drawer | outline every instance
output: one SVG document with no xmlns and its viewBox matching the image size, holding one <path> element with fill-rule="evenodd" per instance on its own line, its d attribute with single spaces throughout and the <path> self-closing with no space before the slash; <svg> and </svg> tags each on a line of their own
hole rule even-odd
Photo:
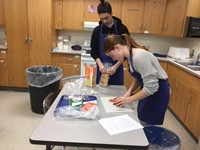
<svg viewBox="0 0 200 150">
<path fill-rule="evenodd" d="M 71 54 L 69 55 L 60 55 L 60 63 L 76 64 L 80 64 L 80 55 L 75 55 Z"/>
<path fill-rule="evenodd" d="M 0 50 L 0 59 L 6 60 L 7 58 L 7 51 L 4 50 Z"/>
</svg>

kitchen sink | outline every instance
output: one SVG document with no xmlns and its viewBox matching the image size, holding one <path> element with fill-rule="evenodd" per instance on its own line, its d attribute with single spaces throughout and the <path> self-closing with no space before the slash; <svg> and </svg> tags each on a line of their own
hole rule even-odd
<svg viewBox="0 0 200 150">
<path fill-rule="evenodd" d="M 188 68 L 193 70 L 196 71 L 200 71 L 200 66 L 194 65 L 186 65 L 187 68 L 188 66 Z"/>
<path fill-rule="evenodd" d="M 199 65 L 195 65 L 196 61 L 193 59 L 186 59 L 184 60 L 174 60 L 175 62 L 184 66 L 194 71 L 200 71 L 200 66 Z"/>
<path fill-rule="evenodd" d="M 192 66 L 195 65 L 195 60 L 191 59 L 187 59 L 189 60 L 173 60 L 176 62 L 180 64 L 185 66 L 190 65 Z"/>
</svg>

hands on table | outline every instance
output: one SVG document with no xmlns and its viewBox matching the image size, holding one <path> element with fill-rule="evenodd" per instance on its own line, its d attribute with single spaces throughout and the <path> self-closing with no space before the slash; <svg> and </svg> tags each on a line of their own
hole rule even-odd
<svg viewBox="0 0 200 150">
<path fill-rule="evenodd" d="M 114 98 L 109 100 L 111 103 L 112 101 L 114 106 L 115 105 L 119 107 L 122 107 L 130 103 L 131 101 L 130 102 L 129 97 L 119 96 L 118 96 Z"/>
</svg>

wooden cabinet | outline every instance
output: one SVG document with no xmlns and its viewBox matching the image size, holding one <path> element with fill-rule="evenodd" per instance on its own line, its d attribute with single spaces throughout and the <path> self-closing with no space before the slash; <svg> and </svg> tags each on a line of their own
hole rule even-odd
<svg viewBox="0 0 200 150">
<path fill-rule="evenodd" d="M 26 72 L 26 68 L 37 65 L 51 65 L 51 48 L 52 40 L 51 42 L 52 32 L 52 21 L 51 17 L 52 17 L 51 11 L 52 7 L 52 1 L 50 0 L 40 1 L 42 0 L 21 0 L 17 2 L 13 0 L 5 1 L 5 15 L 7 36 L 8 50 L 8 82 L 9 86 L 16 87 L 27 87 Z"/>
<path fill-rule="evenodd" d="M 63 0 L 63 4 L 62 23 L 63 21 L 62 25 L 63 29 L 69 29 L 78 30 L 82 30 L 83 28 L 83 2 L 85 1 L 81 0 Z"/>
<path fill-rule="evenodd" d="M 167 72 L 168 64 L 168 63 L 163 61 L 159 61 L 159 62 L 163 69 Z"/>
<path fill-rule="evenodd" d="M 67 29 L 78 30 L 82 30 L 83 28 L 83 13 L 84 1 L 82 0 L 54 0 L 54 16 L 55 28 L 58 29 Z"/>
<path fill-rule="evenodd" d="M 84 16 L 84 21 L 99 21 L 99 17 L 97 11 L 97 7 L 100 2 L 99 0 L 84 0 L 84 12 L 83 10 Z"/>
<path fill-rule="evenodd" d="M 97 6 L 99 5 L 100 1 L 98 0 L 84 0 L 84 21 L 98 21 L 100 20 L 97 12 Z M 117 17 L 120 18 L 121 18 L 121 12 L 122 0 L 109 0 L 109 2 L 111 5 L 113 13 L 112 15 Z"/>
<path fill-rule="evenodd" d="M 188 103 L 187 114 L 186 113 L 185 125 L 187 126 L 197 139 L 199 139 L 200 135 L 200 122 L 199 118 L 200 114 L 200 85 L 199 87 L 200 83 L 200 79 L 196 77 L 193 77 L 192 87 L 190 93 L 190 99 Z"/>
<path fill-rule="evenodd" d="M 131 74 L 129 72 L 129 67 L 127 63 L 127 62 L 126 60 L 123 64 L 124 70 L 124 84 L 127 89 L 129 89 L 130 85 L 131 86 L 133 78 Z"/>
<path fill-rule="evenodd" d="M 0 86 L 8 86 L 8 74 L 7 59 L 7 52 L 4 50 L 0 50 Z"/>
<path fill-rule="evenodd" d="M 63 78 L 75 75 L 80 75 L 80 63 L 81 63 L 80 59 L 80 55 L 74 54 L 52 54 L 52 65 L 57 66 L 61 68 L 62 68 L 63 72 Z"/>
<path fill-rule="evenodd" d="M 200 1 L 198 0 L 188 0 L 188 2 L 186 16 L 199 17 L 200 17 L 200 11 L 199 7 L 200 5 Z"/>
<path fill-rule="evenodd" d="M 168 69 L 169 82 L 170 84 L 171 90 L 170 107 L 173 111 L 180 119 L 183 123 L 185 120 L 185 119 L 187 111 L 187 106 L 189 99 L 190 95 L 190 91 L 192 79 L 190 74 L 180 69 L 173 65 L 169 64 Z"/>
<path fill-rule="evenodd" d="M 4 4 L 4 0 L 0 0 L 0 25 L 4 25 L 5 23 L 5 15 Z"/>
<path fill-rule="evenodd" d="M 55 21 L 55 28 L 58 29 L 64 29 L 79 30 L 83 30 L 83 21 L 99 21 L 99 17 L 97 13 L 97 7 L 100 2 L 99 0 L 56 0 L 54 1 Z M 109 0 L 110 5 L 111 4 L 113 11 L 113 15 L 118 17 L 121 18 L 121 10 L 122 0 Z"/>
<path fill-rule="evenodd" d="M 183 26 L 185 19 L 185 15 L 187 3 L 187 0 L 168 0 L 167 2 L 165 15 L 163 27 L 163 30 L 162 34 L 168 36 L 181 36 L 183 31 Z"/>
<path fill-rule="evenodd" d="M 122 9 L 122 20 L 123 22 L 128 28 L 131 33 L 137 33 L 156 34 L 161 34 L 162 32 L 162 28 L 164 17 L 166 2 L 166 0 L 131 0 L 133 1 L 128 0 L 124 0 L 123 2 Z"/>
<path fill-rule="evenodd" d="M 168 67 L 168 71 L 169 81 L 171 89 L 171 93 L 169 106 L 171 109 L 176 115 L 186 126 L 193 134 L 197 139 L 199 138 L 200 134 L 200 128 L 199 130 L 200 123 L 199 119 L 200 111 L 200 89 L 199 85 L 200 83 L 200 79 L 175 66 L 169 63 Z"/>
<path fill-rule="evenodd" d="M 60 64 L 59 64 L 60 66 L 63 70 L 63 76 L 66 77 L 74 75 L 80 75 L 80 55 L 77 55 L 70 54 L 66 55 L 60 55 Z"/>
</svg>

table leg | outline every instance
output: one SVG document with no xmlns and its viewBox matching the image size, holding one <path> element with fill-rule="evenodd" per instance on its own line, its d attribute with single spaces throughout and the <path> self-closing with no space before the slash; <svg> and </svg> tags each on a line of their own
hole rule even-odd
<svg viewBox="0 0 200 150">
<path fill-rule="evenodd" d="M 49 145 L 46 145 L 46 150 L 52 150 L 51 145 L 47 144 Z"/>
</svg>

